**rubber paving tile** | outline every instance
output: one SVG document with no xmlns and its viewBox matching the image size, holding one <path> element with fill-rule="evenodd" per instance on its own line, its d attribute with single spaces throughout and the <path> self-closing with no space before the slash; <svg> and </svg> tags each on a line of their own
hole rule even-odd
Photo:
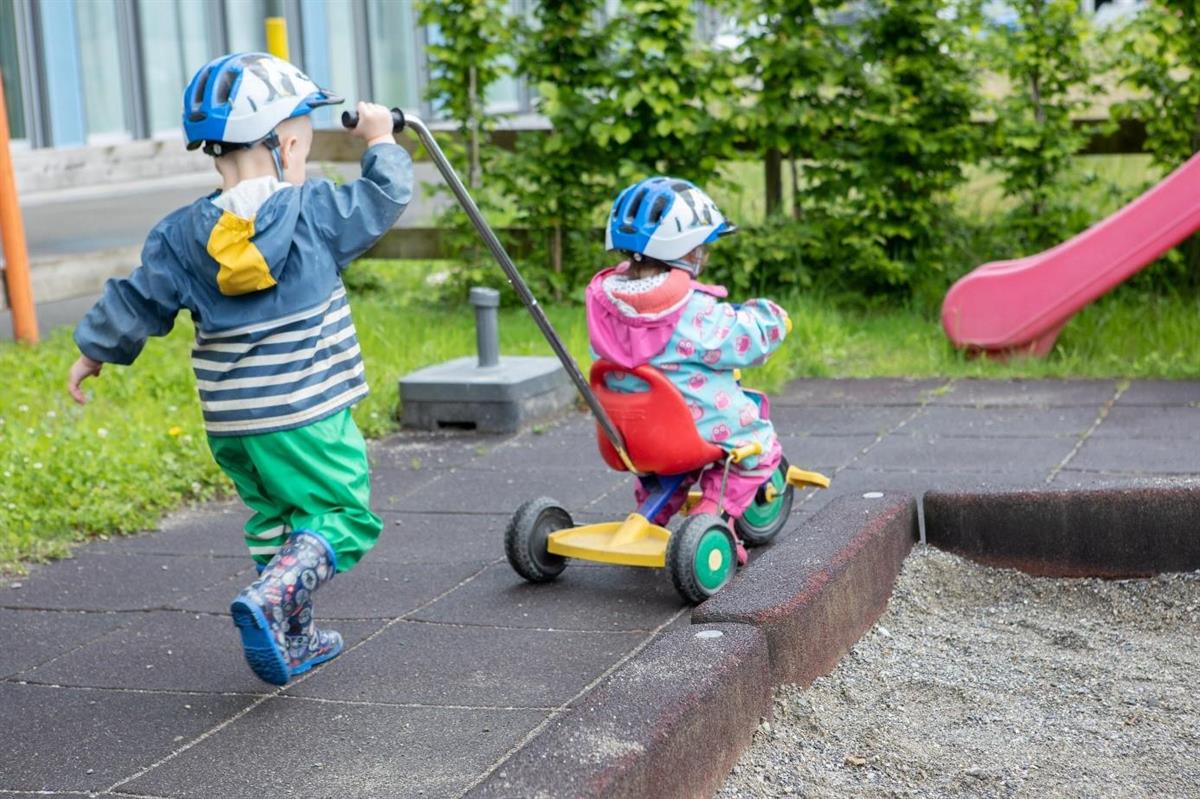
<svg viewBox="0 0 1200 799">
<path fill-rule="evenodd" d="M 0 785 L 6 791 L 100 791 L 168 755 L 185 741 L 196 737 L 248 706 L 254 697 L 108 691 L 0 683 L 0 706 L 3 710 L 5 735 L 0 735 Z"/>
<path fill-rule="evenodd" d="M 482 574 L 416 614 L 414 619 L 452 623 L 567 630 L 632 631 L 654 629 L 684 605 L 664 570 L 609 566 L 579 567 L 569 565 L 555 581 L 536 585 L 527 583 L 505 562 L 490 566 Z"/>
<path fill-rule="evenodd" d="M 770 400 L 773 407 L 790 406 L 856 406 L 921 405 L 934 392 L 947 384 L 945 379 L 867 378 L 846 378 L 842 379 L 802 379 L 791 382 L 781 391 L 771 395 Z"/>
<path fill-rule="evenodd" d="M 1003 406 L 1026 406 L 1055 407 L 1077 405 L 1093 405 L 1098 408 L 1116 396 L 1117 380 L 956 380 L 946 390 L 931 392 L 929 399 L 930 405 L 962 405 L 974 407 Z"/>
<path fill-rule="evenodd" d="M 1117 401 L 1116 406 L 1133 405 L 1173 405 L 1200 406 L 1200 381 L 1146 380 L 1133 381 Z"/>
<path fill-rule="evenodd" d="M 871 407 L 785 406 L 771 407 L 770 418 L 780 436 L 850 436 L 861 435 L 878 436 L 890 432 L 903 421 L 911 417 L 918 409 L 912 406 L 893 406 Z"/>
<path fill-rule="evenodd" d="M 605 633 L 464 626 L 409 622 L 398 622 L 347 655 L 332 661 L 313 677 L 286 691 L 290 695 L 394 704 L 459 705 L 502 707 L 555 707 L 567 701 L 647 636 L 643 633 Z"/>
<path fill-rule="evenodd" d="M 463 791 L 548 714 L 544 711 L 455 708 L 432 708 L 316 703 L 304 699 L 269 699 L 211 737 L 122 787 L 129 792 L 186 799 L 260 799 L 265 795 L 313 798 L 396 799 L 400 797 L 452 797 Z M 263 764 L 288 764 L 287 768 L 265 768 Z M 298 742 L 298 729 L 305 736 Z"/>
<path fill-rule="evenodd" d="M 135 553 L 161 555 L 192 555 L 216 557 L 247 557 L 242 526 L 251 514 L 240 503 L 222 502 L 196 508 L 183 509 L 168 516 L 158 530 L 126 536 L 114 536 L 89 547 L 89 551 L 101 553 Z"/>
<path fill-rule="evenodd" d="M 223 582 L 246 566 L 246 562 L 228 558 L 182 557 L 135 554 L 121 555 L 94 554 L 85 550 L 75 557 L 32 568 L 21 589 L 0 587 L 0 606 L 79 610 L 137 610 L 167 607 L 210 586 Z"/>
<path fill-rule="evenodd" d="M 1099 406 L 1061 406 L 1049 408 L 1031 407 L 990 407 L 979 409 L 956 406 L 932 406 L 926 408 L 905 425 L 902 432 L 907 434 L 946 437 L 1040 437 L 1081 436 L 1090 429 L 1099 415 Z"/>
<path fill-rule="evenodd" d="M 1200 474 L 1200 444 L 1193 440 L 1182 441 L 1171 438 L 1140 438 L 1135 441 L 1125 438 L 1112 438 L 1093 436 L 1087 440 L 1068 464 L 1071 469 L 1107 472 L 1161 474 Z"/>
<path fill-rule="evenodd" d="M 429 564 L 490 560 L 504 556 L 504 533 L 511 518 L 511 513 L 474 514 L 409 513 L 386 511 L 380 514 L 385 525 L 369 557 L 399 563 L 415 562 Z"/>
<path fill-rule="evenodd" d="M 1119 437 L 1126 438 L 1167 438 L 1179 440 L 1182 447 L 1189 438 L 1193 446 L 1200 446 L 1196 439 L 1200 439 L 1200 406 L 1164 407 L 1126 406 L 1118 405 L 1112 408 L 1092 435 L 1099 438 Z"/>
<path fill-rule="evenodd" d="M 1027 438 L 986 438 L 934 437 L 922 435 L 892 435 L 877 444 L 864 456 L 855 461 L 855 467 L 889 470 L 956 472 L 961 471 L 989 473 L 1011 471 L 1023 472 L 1042 468 L 1047 474 L 1074 450 L 1076 441 L 1067 437 Z"/>
<path fill-rule="evenodd" d="M 560 468 L 542 467 L 517 471 L 463 470 L 455 473 L 453 480 L 439 481 L 403 498 L 398 506 L 385 509 L 411 512 L 461 512 L 512 513 L 526 500 L 541 496 L 551 496 L 569 510 L 581 508 L 604 494 L 623 477 L 598 463 L 581 468 Z"/>
<path fill-rule="evenodd" d="M 20 678 L 31 682 L 81 687 L 212 693 L 271 693 L 276 687 L 259 681 L 246 666 L 240 649 L 239 636 L 230 618 L 174 612 L 127 615 L 126 627 L 103 636 L 44 666 L 24 672 Z M 356 622 L 344 621 L 335 626 L 350 646 L 380 629 L 384 621 Z"/>
<path fill-rule="evenodd" d="M 12 676 L 71 651 L 127 623 L 129 619 L 126 615 L 111 613 L 86 613 L 80 612 L 0 609 L 0 674 L 0 678 Z"/>
</svg>

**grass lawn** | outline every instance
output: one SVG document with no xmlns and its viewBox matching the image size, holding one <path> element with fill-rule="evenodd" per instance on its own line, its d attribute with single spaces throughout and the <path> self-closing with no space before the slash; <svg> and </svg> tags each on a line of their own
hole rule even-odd
<svg viewBox="0 0 1200 799">
<path fill-rule="evenodd" d="M 188 357 L 192 333 L 190 321 L 182 317 L 171 336 L 150 342 L 135 367 L 110 367 L 88 386 L 95 399 L 83 409 L 73 405 L 65 390 L 66 371 L 77 355 L 68 330 L 60 330 L 36 348 L 0 343 L 0 368 L 7 388 L 0 395 L 0 572 L 20 570 L 20 563 L 64 555 L 72 541 L 151 528 L 168 509 L 228 492 L 229 486 L 208 453 Z M 1045 360 L 1002 363 L 965 358 L 946 343 L 934 312 L 900 308 L 867 310 L 841 306 L 817 296 L 776 297 L 791 311 L 796 328 L 776 359 L 745 376 L 748 383 L 771 391 L 796 376 L 1123 377 L 1200 378 L 1195 342 L 1200 340 L 1200 297 L 1154 297 L 1124 286 L 1079 314 L 1066 328 L 1055 351 Z M 428 302 L 427 277 L 444 267 L 439 263 L 362 262 L 352 267 L 351 291 L 355 319 L 374 393 L 354 410 L 366 435 L 377 437 L 396 429 L 397 378 L 416 368 L 474 352 L 472 309 Z M 502 350 L 508 354 L 549 354 L 549 349 L 523 308 L 508 308 L 501 315 Z M 583 310 L 573 307 L 547 307 L 547 313 L 585 370 L 589 366 Z M 1150 176 L 1144 159 L 1128 157 L 1095 162 L 1098 170 L 1130 193 Z M 999 192 L 985 175 L 975 176 L 970 196 L 979 214 L 998 208 Z M 762 172 L 744 168 L 747 198 L 762 195 L 752 178 Z M 1097 195 L 1098 214 L 1112 211 L 1121 199 Z M 754 217 L 754 207 L 741 207 L 744 217 Z"/>
</svg>

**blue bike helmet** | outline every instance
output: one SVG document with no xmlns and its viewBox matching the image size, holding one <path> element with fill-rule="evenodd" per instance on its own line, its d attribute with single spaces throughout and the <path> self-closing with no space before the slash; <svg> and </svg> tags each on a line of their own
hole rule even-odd
<svg viewBox="0 0 1200 799">
<path fill-rule="evenodd" d="M 709 196 L 689 181 L 663 176 L 646 178 L 622 191 L 613 205 L 606 232 L 606 249 L 628 252 L 637 260 L 647 257 L 668 263 L 678 261 L 698 246 L 713 242 L 719 237 L 736 231 L 736 226 L 727 221 Z"/>
<path fill-rule="evenodd" d="M 341 103 L 343 99 L 320 88 L 306 75 L 294 65 L 268 54 L 251 52 L 225 55 L 211 61 L 198 71 L 187 86 L 183 100 L 183 127 L 189 151 L 203 146 L 206 153 L 215 156 L 265 142 L 278 160 L 275 126 L 286 119 L 305 115 L 322 106 Z"/>
</svg>

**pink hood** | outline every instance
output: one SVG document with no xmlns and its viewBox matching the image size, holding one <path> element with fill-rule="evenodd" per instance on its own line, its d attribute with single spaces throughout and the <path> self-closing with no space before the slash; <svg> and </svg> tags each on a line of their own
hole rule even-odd
<svg viewBox="0 0 1200 799">
<path fill-rule="evenodd" d="M 638 292 L 627 292 L 605 286 L 605 279 L 624 272 L 630 267 L 627 261 L 616 267 L 604 270 L 595 275 L 586 290 L 586 305 L 589 334 L 592 346 L 600 357 L 626 368 L 632 368 L 646 363 L 663 351 L 673 334 L 693 291 L 697 290 L 723 298 L 727 293 L 723 287 L 698 283 L 682 270 L 671 269 L 665 282 L 651 289 Z"/>
</svg>

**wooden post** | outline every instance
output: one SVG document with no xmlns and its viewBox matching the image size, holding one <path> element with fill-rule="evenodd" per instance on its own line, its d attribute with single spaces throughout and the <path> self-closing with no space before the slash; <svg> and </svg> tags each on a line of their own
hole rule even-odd
<svg viewBox="0 0 1200 799">
<path fill-rule="evenodd" d="M 0 74 L 0 231 L 5 259 L 5 279 L 13 323 L 13 336 L 19 341 L 35 344 L 38 340 L 38 328 L 31 286 L 27 247 L 16 187 L 15 175 L 10 148 L 10 134 L 3 88 L 3 76 Z"/>
<path fill-rule="evenodd" d="M 770 216 L 781 211 L 783 203 L 782 154 L 778 148 L 770 148 L 765 155 L 764 167 L 765 171 L 765 205 L 766 215 Z"/>
</svg>

